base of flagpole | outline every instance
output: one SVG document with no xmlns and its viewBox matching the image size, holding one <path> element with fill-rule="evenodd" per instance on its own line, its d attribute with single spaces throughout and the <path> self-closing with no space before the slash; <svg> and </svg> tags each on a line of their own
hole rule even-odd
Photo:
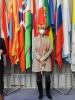
<svg viewBox="0 0 75 100">
<path fill-rule="evenodd" d="M 63 90 L 61 89 L 53 88 L 54 90 L 59 92 L 60 93 L 64 95 L 68 95 L 72 90 L 72 86 L 70 89 Z"/>
<path fill-rule="evenodd" d="M 54 90 L 59 92 L 63 94 L 65 94 L 62 90 L 55 88 L 53 88 Z"/>
<path fill-rule="evenodd" d="M 67 96 L 71 91 L 73 88 L 71 87 L 66 93 Z"/>
<path fill-rule="evenodd" d="M 4 91 L 4 95 L 9 95 L 20 90 L 22 88 L 17 88 L 12 90 L 8 92 L 5 92 Z M 8 89 L 6 90 L 8 91 Z"/>
</svg>

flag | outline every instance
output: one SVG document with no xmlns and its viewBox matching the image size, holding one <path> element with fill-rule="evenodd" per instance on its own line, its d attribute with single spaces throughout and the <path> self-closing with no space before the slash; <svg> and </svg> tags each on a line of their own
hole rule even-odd
<svg viewBox="0 0 75 100">
<path fill-rule="evenodd" d="M 74 3 L 75 5 L 75 0 L 73 0 L 73 8 L 72 12 L 73 10 L 72 15 L 72 60 L 71 69 L 74 73 L 75 71 L 75 7 Z"/>
<path fill-rule="evenodd" d="M 70 35 L 71 37 L 70 31 L 71 33 L 71 28 L 70 15 L 69 5 L 69 1 L 68 0 L 64 1 L 66 0 L 63 0 L 62 5 L 63 3 L 62 10 L 62 14 L 63 18 L 62 16 L 63 20 L 63 30 L 64 40 L 63 49 L 63 53 L 62 57 L 67 61 L 70 63 L 71 63 L 71 50 L 70 47 L 71 49 L 70 44 L 71 44 L 70 39 L 71 38 Z"/>
<path fill-rule="evenodd" d="M 49 35 L 51 42 L 53 49 L 54 47 L 54 38 L 53 31 L 55 27 L 54 26 L 54 11 L 53 4 L 53 0 L 49 0 L 49 8 L 50 20 L 50 28 Z"/>
<path fill-rule="evenodd" d="M 13 28 L 12 30 L 13 26 L 13 7 L 12 0 L 10 0 L 8 10 L 8 19 L 9 31 L 9 57 L 12 64 L 14 62 L 12 58 L 12 51 L 13 39 Z"/>
<path fill-rule="evenodd" d="M 51 60 L 51 68 L 53 72 L 54 66 L 54 38 L 53 34 L 52 25 L 49 30 L 49 36 L 51 43 L 53 49 L 51 55 L 50 54 Z"/>
<path fill-rule="evenodd" d="M 24 5 L 25 7 L 24 3 L 25 4 L 24 0 L 19 0 L 19 21 L 20 27 L 19 32 L 18 36 L 19 34 L 19 60 L 21 71 L 25 71 L 26 70 L 25 67 L 25 58 L 24 45 L 24 29 L 25 27 L 24 26 L 23 13 L 25 9 Z"/>
<path fill-rule="evenodd" d="M 57 0 L 55 4 L 54 15 L 54 23 L 56 27 L 56 23 L 57 11 Z M 56 32 L 56 28 L 55 26 L 55 30 Z"/>
<path fill-rule="evenodd" d="M 13 42 L 12 51 L 12 55 L 14 59 L 16 65 L 19 61 L 19 47 L 18 36 L 19 28 L 19 24 L 18 11 L 18 1 L 17 0 L 13 0 Z"/>
<path fill-rule="evenodd" d="M 36 0 L 31 0 L 31 7 L 32 19 L 32 24 L 34 32 L 34 36 L 35 38 L 38 34 L 38 23 L 37 19 L 36 6 Z"/>
<path fill-rule="evenodd" d="M 9 51 L 9 47 L 8 34 L 8 25 L 7 18 L 6 5 L 6 0 L 2 0 L 2 9 L 1 22 L 1 37 L 4 38 L 6 47 L 6 52 L 7 58 L 9 56 L 9 52 L 7 51 Z"/>
<path fill-rule="evenodd" d="M 30 0 L 26 0 L 27 5 L 26 8 L 26 15 L 25 22 L 26 20 L 25 25 L 26 23 L 25 27 L 26 25 L 25 38 L 25 49 L 26 63 L 26 69 L 30 68 L 31 65 L 30 54 L 31 40 L 31 4 Z"/>
<path fill-rule="evenodd" d="M 54 15 L 53 2 L 52 0 L 44 0 L 44 6 L 46 18 L 46 22 L 47 26 L 46 35 L 48 35 L 50 39 L 53 49 L 51 54 L 50 57 L 51 55 L 50 61 L 51 59 L 51 68 L 53 72 L 54 66 L 54 42 L 53 44 L 54 40 L 54 36 L 53 35 L 54 31 L 53 33 L 54 25 Z"/>
<path fill-rule="evenodd" d="M 49 11 L 49 7 L 48 0 L 44 0 L 44 8 L 46 19 L 47 27 L 50 27 L 51 22 L 50 21 L 50 17 L 51 17 L 49 13 L 51 13 Z"/>
<path fill-rule="evenodd" d="M 49 35 L 52 46 L 54 48 L 53 42 L 54 40 L 53 34 L 54 26 L 54 13 L 53 4 L 53 0 L 49 0 L 48 2 L 48 0 L 44 0 L 44 5 L 45 13 L 46 17 L 47 29 L 46 35 Z"/>
<path fill-rule="evenodd" d="M 56 19 L 56 59 L 58 66 L 59 70 L 63 69 L 62 68 L 62 51 L 64 39 L 63 34 L 63 28 L 62 17 L 62 13 L 61 4 L 61 0 L 57 0 L 57 12 L 56 16 L 57 14 Z"/>
<path fill-rule="evenodd" d="M 53 4 L 53 0 L 49 0 L 49 8 L 50 20 L 50 26 L 49 35 L 52 46 L 53 49 L 51 55 L 50 54 L 51 58 L 51 62 L 52 68 L 51 66 L 53 72 L 54 66 L 54 28 L 55 30 L 54 21 L 54 11 Z"/>
<path fill-rule="evenodd" d="M 46 23 L 46 17 L 44 7 L 44 1 L 42 0 L 38 0 L 39 4 L 38 5 L 38 25 L 41 25 Z"/>
<path fill-rule="evenodd" d="M 19 61 L 19 47 L 18 36 L 19 26 L 18 13 L 18 5 L 17 7 L 18 3 L 17 0 L 10 0 L 9 5 L 8 14 L 9 28 L 9 47 L 10 59 L 12 64 L 17 64 Z"/>
</svg>

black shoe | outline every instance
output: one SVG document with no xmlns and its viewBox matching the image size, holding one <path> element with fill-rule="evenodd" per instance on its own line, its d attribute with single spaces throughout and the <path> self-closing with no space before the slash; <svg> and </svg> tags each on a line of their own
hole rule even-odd
<svg viewBox="0 0 75 100">
<path fill-rule="evenodd" d="M 39 95 L 38 99 L 39 98 L 41 100 L 43 97 L 43 91 L 42 82 L 37 82 L 38 89 Z"/>
<path fill-rule="evenodd" d="M 45 81 L 46 87 L 46 96 L 49 98 L 47 99 L 52 99 L 52 97 L 50 93 L 50 79 Z"/>
<path fill-rule="evenodd" d="M 48 98 L 49 99 L 53 100 L 52 99 L 52 95 L 48 92 L 47 94 L 46 92 L 46 95 Z"/>
<path fill-rule="evenodd" d="M 43 97 L 42 93 L 41 95 L 40 93 L 38 98 L 41 100 Z"/>
</svg>

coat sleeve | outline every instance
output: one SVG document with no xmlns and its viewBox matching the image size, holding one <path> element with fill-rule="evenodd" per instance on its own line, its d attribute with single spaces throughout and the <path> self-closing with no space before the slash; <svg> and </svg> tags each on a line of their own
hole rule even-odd
<svg viewBox="0 0 75 100">
<path fill-rule="evenodd" d="M 36 40 L 37 42 L 36 38 L 32 40 L 32 56 L 36 58 L 38 61 L 41 57 L 37 51 L 36 44 L 37 46 L 37 44 Z"/>
<path fill-rule="evenodd" d="M 7 53 L 6 52 L 6 48 L 5 43 L 3 38 L 2 40 L 2 46 L 3 54 Z"/>
<path fill-rule="evenodd" d="M 49 46 L 49 48 L 47 52 L 44 56 L 45 61 L 50 55 L 52 51 L 52 47 L 49 37 L 47 37 L 47 41 Z"/>
</svg>

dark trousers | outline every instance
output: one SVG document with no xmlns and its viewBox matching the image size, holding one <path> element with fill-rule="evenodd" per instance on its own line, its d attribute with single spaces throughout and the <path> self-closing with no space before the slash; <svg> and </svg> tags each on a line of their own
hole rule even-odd
<svg viewBox="0 0 75 100">
<path fill-rule="evenodd" d="M 3 94 L 4 84 L 4 77 L 3 79 L 4 75 L 4 65 L 0 63 L 0 94 Z"/>
<path fill-rule="evenodd" d="M 42 76 L 41 72 L 38 72 L 36 73 L 37 83 L 41 81 L 42 81 Z M 44 72 L 45 76 L 45 82 L 50 82 L 50 72 Z"/>
<path fill-rule="evenodd" d="M 38 90 L 40 94 L 44 94 L 43 93 L 42 90 L 43 92 L 42 80 L 42 76 L 41 72 L 37 72 L 36 74 L 37 82 Z M 51 84 L 50 79 L 50 72 L 44 72 L 45 76 L 45 83 L 46 89 L 46 93 L 49 93 L 50 91 L 50 82 Z"/>
</svg>

